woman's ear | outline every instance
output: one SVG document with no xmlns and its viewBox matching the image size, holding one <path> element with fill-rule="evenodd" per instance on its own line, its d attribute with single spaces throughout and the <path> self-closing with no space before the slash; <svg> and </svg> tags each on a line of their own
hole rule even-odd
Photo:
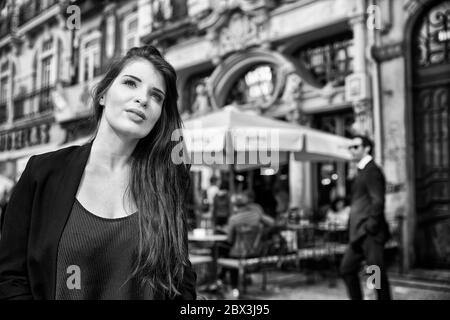
<svg viewBox="0 0 450 320">
<path fill-rule="evenodd" d="M 102 106 L 104 106 L 104 97 L 102 96 L 99 101 L 99 104 Z"/>
</svg>

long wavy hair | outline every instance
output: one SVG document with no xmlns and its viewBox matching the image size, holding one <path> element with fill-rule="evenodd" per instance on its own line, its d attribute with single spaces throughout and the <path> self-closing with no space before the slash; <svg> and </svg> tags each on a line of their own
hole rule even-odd
<svg viewBox="0 0 450 320">
<path fill-rule="evenodd" d="M 166 92 L 160 117 L 148 135 L 139 140 L 131 156 L 131 173 L 127 192 L 137 205 L 139 220 L 139 242 L 136 254 L 135 267 L 131 276 L 138 276 L 142 285 L 149 285 L 155 291 L 171 298 L 179 294 L 179 289 L 185 269 L 189 265 L 187 243 L 187 228 L 184 205 L 190 183 L 189 168 L 183 164 L 175 165 L 171 159 L 171 152 L 178 142 L 171 140 L 172 133 L 182 125 L 181 119 L 177 106 L 178 93 L 176 85 L 177 76 L 173 67 L 165 60 L 157 49 L 150 45 L 130 49 L 123 58 L 112 63 L 102 80 L 98 84 L 94 90 L 93 97 L 94 114 L 97 127 L 102 117 L 104 107 L 100 105 L 100 101 L 124 67 L 131 61 L 138 59 L 146 59 L 162 74 L 166 87 Z"/>
</svg>

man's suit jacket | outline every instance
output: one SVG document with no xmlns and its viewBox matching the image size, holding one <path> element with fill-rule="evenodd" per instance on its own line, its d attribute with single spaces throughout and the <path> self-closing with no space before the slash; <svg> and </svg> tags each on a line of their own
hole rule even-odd
<svg viewBox="0 0 450 320">
<path fill-rule="evenodd" d="M 363 169 L 359 171 L 353 183 L 352 187 L 349 236 L 351 243 L 355 243 L 361 240 L 368 235 L 374 237 L 377 242 L 384 243 L 387 241 L 390 235 L 384 212 L 385 206 L 385 197 L 386 185 L 385 178 L 380 168 L 371 160 Z"/>
<path fill-rule="evenodd" d="M 81 146 L 74 146 L 41 155 L 31 157 L 11 196 L 6 213 L 0 244 L 0 299 L 55 299 L 55 294 L 58 244 L 74 203 L 76 195 L 92 146 L 92 142 Z M 196 275 L 191 266 L 186 269 L 180 290 L 181 294 L 176 299 L 196 299 L 196 293 L 195 289 Z M 155 298 L 160 299 L 165 297 L 156 293 Z"/>
</svg>

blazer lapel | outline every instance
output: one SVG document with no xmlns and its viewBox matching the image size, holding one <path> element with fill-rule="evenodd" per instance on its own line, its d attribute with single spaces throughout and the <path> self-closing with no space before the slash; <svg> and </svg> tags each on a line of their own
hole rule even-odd
<svg viewBox="0 0 450 320">
<path fill-rule="evenodd" d="M 54 201 L 51 213 L 53 217 L 50 232 L 52 233 L 51 242 L 48 265 L 49 269 L 47 273 L 51 278 L 47 279 L 48 283 L 46 295 L 48 299 L 54 299 L 55 295 L 57 267 L 57 259 L 59 242 L 73 206 L 78 188 L 92 147 L 92 141 L 74 151 L 59 178 L 53 197 Z"/>
</svg>

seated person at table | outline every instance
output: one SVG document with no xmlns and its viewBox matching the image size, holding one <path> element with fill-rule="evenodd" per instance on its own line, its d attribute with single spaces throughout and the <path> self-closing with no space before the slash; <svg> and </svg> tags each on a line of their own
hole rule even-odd
<svg viewBox="0 0 450 320">
<path fill-rule="evenodd" d="M 347 228 L 349 219 L 350 210 L 350 206 L 348 206 L 344 198 L 336 198 L 333 202 L 330 208 L 328 209 L 326 217 L 325 224 L 330 226 L 337 227 Z"/>
<path fill-rule="evenodd" d="M 212 210 L 212 215 L 214 220 L 214 224 L 220 232 L 227 223 L 230 213 L 230 209 L 231 205 L 230 198 L 228 190 L 228 182 L 225 181 L 221 183 L 218 191 L 214 197 L 213 201 Z"/>
<path fill-rule="evenodd" d="M 244 193 L 237 194 L 234 194 L 231 198 L 231 202 L 233 206 L 233 214 L 229 219 L 227 224 L 224 229 L 228 237 L 227 246 L 220 246 L 219 256 L 228 257 L 234 257 L 241 254 L 236 252 L 236 239 L 237 229 L 241 226 L 255 227 L 262 226 L 264 231 L 274 226 L 274 219 L 266 215 L 260 205 L 253 203 L 248 195 Z M 238 284 L 238 269 L 231 269 L 223 268 L 219 276 L 219 283 L 225 279 L 228 270 L 230 274 L 230 284 L 232 288 L 232 293 L 234 297 L 238 297 L 239 293 L 237 286 Z M 249 252 L 250 256 L 255 253 Z"/>
</svg>

